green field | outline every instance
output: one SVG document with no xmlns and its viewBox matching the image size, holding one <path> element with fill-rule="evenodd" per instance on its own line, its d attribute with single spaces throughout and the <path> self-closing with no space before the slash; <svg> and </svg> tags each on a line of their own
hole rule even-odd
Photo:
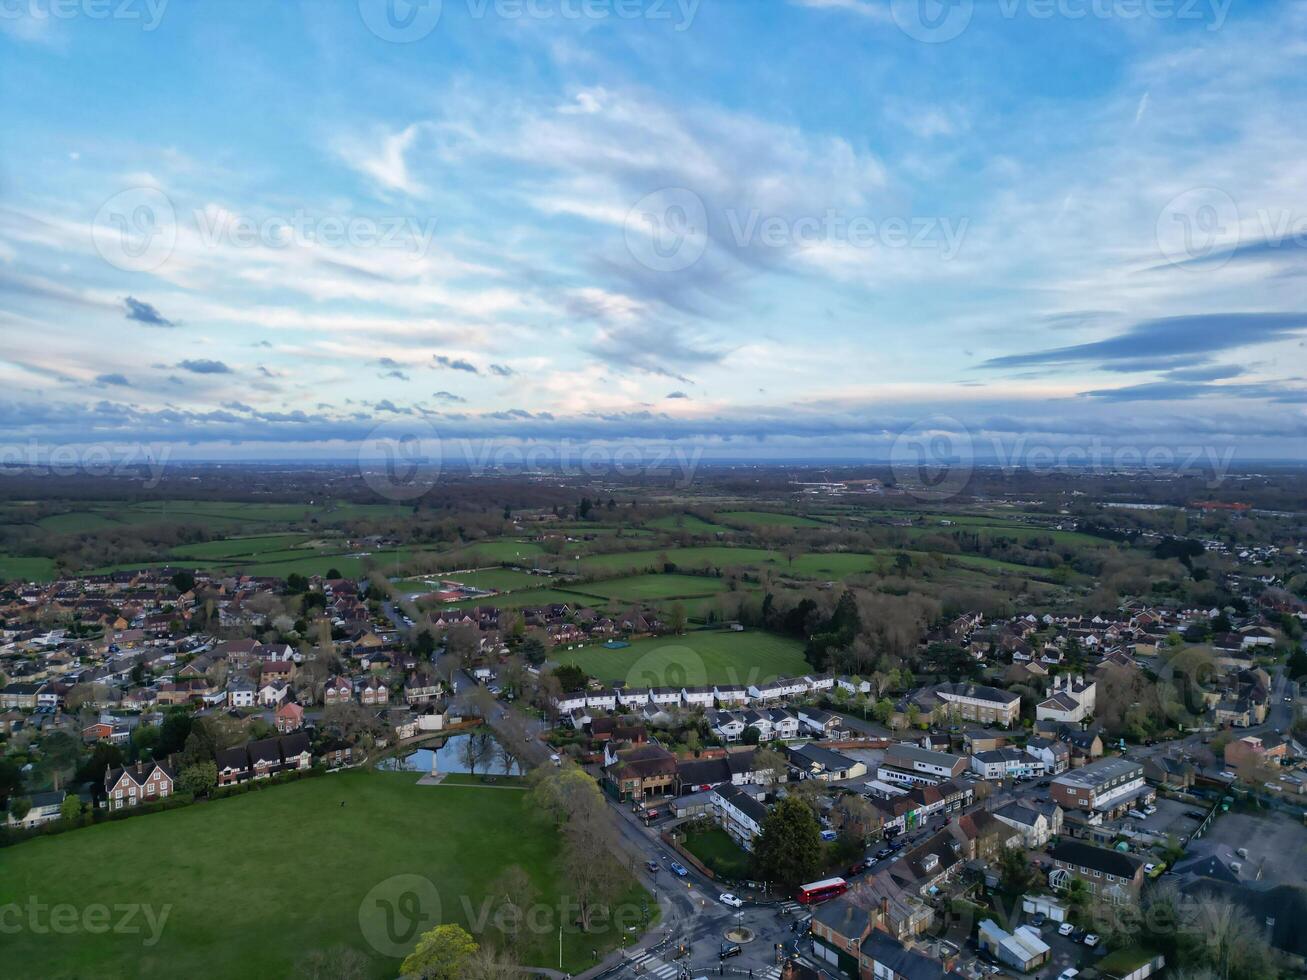
<svg viewBox="0 0 1307 980">
<path fill-rule="evenodd" d="M 683 635 L 637 640 L 628 648 L 611 650 L 597 644 L 576 651 L 556 651 L 553 655 L 561 664 L 575 664 L 591 676 L 605 682 L 624 681 L 631 686 L 697 686 L 719 683 L 754 683 L 780 676 L 800 676 L 813 670 L 803 657 L 803 645 L 795 640 L 758 631 L 698 631 Z"/>
<path fill-rule="evenodd" d="M 528 566 L 533 565 L 533 560 L 544 555 L 543 547 L 533 542 L 510 539 L 498 539 L 478 543 L 461 548 L 450 554 L 465 562 L 470 566 L 519 561 Z"/>
<path fill-rule="evenodd" d="M 717 875 L 730 879 L 744 880 L 750 877 L 751 855 L 736 844 L 726 831 L 719 828 L 695 834 L 687 834 L 684 847 Z"/>
<path fill-rule="evenodd" d="M 19 903 L 19 931 L 8 909 L 0 973 L 9 976 L 56 978 L 120 976 L 232 978 L 290 976 L 305 953 L 348 944 L 369 956 L 374 977 L 395 977 L 400 961 L 377 950 L 371 941 L 387 936 L 377 900 L 396 902 L 409 889 L 396 875 L 422 875 L 437 887 L 441 920 L 469 926 L 468 913 L 479 915 L 489 882 L 513 863 L 527 871 L 554 924 L 542 929 L 529 960 L 536 965 L 558 967 L 557 909 L 564 880 L 559 868 L 557 832 L 538 818 L 525 791 L 464 785 L 418 787 L 413 774 L 354 771 L 315 778 L 224 800 L 32 840 L 1 852 L 0 908 Z M 137 915 L 138 935 L 76 927 L 58 935 L 30 928 L 30 902 L 47 906 L 39 925 L 50 929 L 50 906 L 71 906 L 80 918 L 93 906 L 149 905 L 163 926 L 153 946 L 144 916 Z M 564 929 L 564 968 L 576 972 L 591 964 L 590 949 L 611 947 L 619 940 L 615 929 L 599 935 L 580 934 L 569 920 Z M 630 900 L 638 906 L 643 893 L 633 887 Z"/>
<path fill-rule="evenodd" d="M 782 560 L 779 553 L 765 549 L 744 547 L 706 546 L 591 555 L 581 559 L 580 566 L 583 571 L 643 569 L 660 569 L 664 561 L 669 561 L 683 568 L 691 569 L 759 565 Z M 571 563 L 563 567 L 571 570 Z"/>
<path fill-rule="evenodd" d="M 28 581 L 47 581 L 53 579 L 55 574 L 55 567 L 52 560 L 40 557 L 19 557 L 0 554 L 0 582 L 17 580 Z"/>
<path fill-rule="evenodd" d="M 512 593 L 490 597 L 468 599 L 452 603 L 433 603 L 423 607 L 435 610 L 445 608 L 462 609 L 485 605 L 492 605 L 499 608 L 516 608 L 542 606 L 557 603 L 566 603 L 573 607 L 591 607 L 604 605 L 605 600 L 599 597 L 588 596 L 580 592 L 548 588 L 541 588 L 516 591 Z"/>
<path fill-rule="evenodd" d="M 730 530 L 722 526 L 708 522 L 693 514 L 684 513 L 667 515 L 648 521 L 646 526 L 650 528 L 667 531 L 684 531 L 698 534 L 703 533 L 713 533 Z"/>
<path fill-rule="evenodd" d="M 758 511 L 732 511 L 720 513 L 716 516 L 729 523 L 751 528 L 762 527 L 780 527 L 803 528 L 830 527 L 828 523 L 810 518 L 786 513 Z"/>
<path fill-rule="evenodd" d="M 577 585 L 576 590 L 587 594 L 630 602 L 652 600 L 702 597 L 727 590 L 727 583 L 721 578 L 675 574 L 649 574 Z"/>
<path fill-rule="evenodd" d="M 295 548 L 309 540 L 304 533 L 289 534 L 272 534 L 230 538 L 180 546 L 172 549 L 170 554 L 180 558 L 207 560 L 230 560 L 255 556 L 263 556 L 280 551 Z"/>
<path fill-rule="evenodd" d="M 545 575 L 535 575 L 511 569 L 501 568 L 486 568 L 472 571 L 439 573 L 428 576 L 404 580 L 416 586 L 426 586 L 437 588 L 441 582 L 452 581 L 474 588 L 504 592 L 526 588 L 536 588 L 548 586 L 552 577 Z"/>
<path fill-rule="evenodd" d="M 850 575 L 872 572 L 884 572 L 893 565 L 894 551 L 875 554 L 842 552 L 838 553 L 809 553 L 796 557 L 792 564 L 784 561 L 778 566 L 781 570 L 804 577 L 823 579 L 841 579 Z"/>
</svg>

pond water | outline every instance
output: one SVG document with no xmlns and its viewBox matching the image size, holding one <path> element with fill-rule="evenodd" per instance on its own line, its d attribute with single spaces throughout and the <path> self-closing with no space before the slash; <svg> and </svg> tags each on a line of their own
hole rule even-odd
<svg viewBox="0 0 1307 980">
<path fill-rule="evenodd" d="M 402 771 L 428 772 L 432 771 L 433 755 L 439 771 L 447 773 L 468 773 L 469 769 L 464 759 L 464 746 L 473 736 L 466 734 L 451 735 L 440 742 L 416 750 L 402 757 L 392 757 L 379 764 L 379 768 Z M 476 769 L 477 774 L 506 775 L 507 771 L 499 754 L 497 740 L 491 739 L 494 750 L 489 757 L 478 762 Z"/>
</svg>

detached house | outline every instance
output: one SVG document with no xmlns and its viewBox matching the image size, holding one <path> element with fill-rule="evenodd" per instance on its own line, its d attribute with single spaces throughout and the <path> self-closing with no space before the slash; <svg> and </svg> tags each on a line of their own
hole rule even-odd
<svg viewBox="0 0 1307 980">
<path fill-rule="evenodd" d="M 107 769 L 104 784 L 109 810 L 117 810 L 168 797 L 173 794 L 176 772 L 171 762 L 155 762 L 146 763 L 139 762 L 132 766 Z"/>
</svg>

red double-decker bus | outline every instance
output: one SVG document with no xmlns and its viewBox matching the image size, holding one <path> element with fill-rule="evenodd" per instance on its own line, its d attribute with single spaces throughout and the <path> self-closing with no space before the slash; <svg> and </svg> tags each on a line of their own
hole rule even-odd
<svg viewBox="0 0 1307 980">
<path fill-rule="evenodd" d="M 848 884 L 845 879 L 837 877 L 802 885 L 798 890 L 796 900 L 803 904 L 816 904 L 836 897 L 848 891 Z"/>
</svg>

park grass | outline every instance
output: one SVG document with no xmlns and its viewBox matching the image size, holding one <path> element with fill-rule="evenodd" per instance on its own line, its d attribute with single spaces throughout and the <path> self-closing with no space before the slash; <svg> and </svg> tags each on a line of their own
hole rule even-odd
<svg viewBox="0 0 1307 980">
<path fill-rule="evenodd" d="M 0 554 L 0 582 L 9 581 L 49 581 L 55 577 L 55 565 L 51 559 L 42 557 L 21 557 Z"/>
<path fill-rule="evenodd" d="M 290 976 L 305 954 L 347 944 L 368 956 L 372 977 L 395 977 L 400 960 L 374 951 L 360 926 L 360 908 L 374 888 L 395 875 L 421 875 L 438 887 L 443 920 L 471 927 L 493 879 L 511 865 L 521 865 L 555 918 L 565 883 L 558 861 L 558 832 L 535 813 L 527 793 L 465 785 L 419 787 L 413 774 L 356 771 L 315 778 L 214 802 L 129 819 L 26 842 L 3 851 L 0 909 L 11 903 L 69 904 L 77 909 L 137 903 L 170 910 L 157 945 L 144 946 L 146 936 L 76 931 L 55 936 L 24 929 L 4 936 L 3 975 L 60 978 L 100 976 L 242 978 L 256 976 Z M 590 964 L 592 947 L 608 948 L 619 942 L 616 928 L 600 934 L 580 934 L 569 920 L 564 929 L 564 968 L 576 972 Z M 557 918 L 526 958 L 532 965 L 558 967 Z M 628 898 L 638 906 L 645 894 L 634 886 Z"/>
<path fill-rule="evenodd" d="M 569 651 L 555 650 L 553 656 L 560 664 L 574 664 L 592 677 L 604 682 L 623 681 L 634 687 L 677 686 L 698 686 L 727 683 L 748 685 L 781 676 L 803 675 L 812 669 L 803 656 L 803 645 L 796 640 L 759 631 L 695 631 L 683 635 L 635 640 L 629 647 L 613 650 L 596 644 Z"/>
<path fill-rule="evenodd" d="M 701 862 L 720 877 L 737 880 L 744 880 L 750 878 L 751 856 L 738 845 L 725 830 L 716 827 L 710 830 L 698 833 L 687 834 L 683 846 Z"/>
<path fill-rule="evenodd" d="M 767 527 L 811 528 L 831 526 L 826 522 L 803 516 L 776 512 L 756 511 L 726 511 L 715 515 L 725 522 L 750 528 Z"/>
<path fill-rule="evenodd" d="M 629 602 L 683 598 L 698 598 L 727 590 L 727 583 L 721 578 L 678 574 L 649 574 L 588 583 L 577 586 L 578 590 L 592 595 Z"/>
</svg>

